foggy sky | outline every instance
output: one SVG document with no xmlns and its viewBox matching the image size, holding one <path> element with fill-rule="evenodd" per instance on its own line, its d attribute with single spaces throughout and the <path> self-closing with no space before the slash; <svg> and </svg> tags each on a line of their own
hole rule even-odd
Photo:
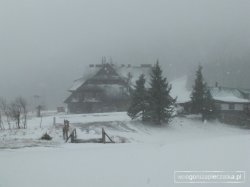
<svg viewBox="0 0 250 187">
<path fill-rule="evenodd" d="M 63 101 L 68 95 L 67 90 L 74 80 L 82 76 L 86 65 L 100 63 L 102 56 L 112 57 L 113 61 L 122 64 L 129 64 L 154 63 L 158 58 L 170 80 L 193 70 L 199 64 L 234 64 L 240 62 L 250 64 L 249 56 L 250 46 L 250 0 L 244 0 L 71 0 L 43 0 L 39 1 L 27 0 L 0 0 L 0 97 L 11 98 L 18 96 L 24 96 L 31 102 L 34 95 L 40 95 L 42 100 L 50 108 L 63 105 Z M 234 84 L 238 84 L 237 80 Z"/>
</svg>

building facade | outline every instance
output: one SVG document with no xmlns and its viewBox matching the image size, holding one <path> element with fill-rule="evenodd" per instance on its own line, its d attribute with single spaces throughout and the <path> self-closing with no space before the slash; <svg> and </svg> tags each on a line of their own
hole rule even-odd
<svg viewBox="0 0 250 187">
<path fill-rule="evenodd" d="M 88 78 L 81 78 L 75 81 L 73 85 L 70 89 L 71 94 L 65 101 L 68 108 L 68 112 L 73 113 L 92 113 L 105 112 L 122 111 L 126 111 L 129 106 L 130 102 L 130 94 L 136 79 L 138 78 L 140 74 L 148 74 L 151 69 L 151 66 L 142 65 L 137 67 L 134 67 L 130 65 L 122 65 L 118 66 L 110 63 L 102 63 L 104 64 L 90 65 L 89 68 L 93 70 L 93 75 Z"/>
<path fill-rule="evenodd" d="M 250 100 L 243 94 L 242 93 L 241 89 L 222 87 L 211 87 L 210 90 L 216 105 L 217 113 L 219 120 L 225 123 L 243 125 L 249 125 L 250 123 Z"/>
<path fill-rule="evenodd" d="M 250 91 L 247 89 L 241 89 L 224 87 L 216 85 L 215 87 L 209 87 L 211 94 L 216 106 L 216 117 L 223 123 L 247 126 L 250 126 Z M 187 77 L 183 77 L 172 82 L 172 89 L 171 91 L 172 97 L 177 97 L 177 101 L 176 103 L 179 115 L 187 115 L 192 113 L 191 109 L 192 105 L 191 98 L 191 90 L 187 89 Z"/>
</svg>

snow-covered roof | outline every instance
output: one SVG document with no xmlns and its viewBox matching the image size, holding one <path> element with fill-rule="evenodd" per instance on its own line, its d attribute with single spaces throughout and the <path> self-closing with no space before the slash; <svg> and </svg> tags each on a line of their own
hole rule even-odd
<svg viewBox="0 0 250 187">
<path fill-rule="evenodd" d="M 177 96 L 177 101 L 175 102 L 180 103 L 185 103 L 191 101 L 190 94 L 191 96 L 191 90 L 190 92 L 187 88 L 187 76 L 183 76 L 183 77 L 177 79 L 171 82 L 172 88 L 172 89 L 170 93 L 171 97 L 176 98 Z"/>
<path fill-rule="evenodd" d="M 250 100 L 249 100 L 245 98 L 244 97 L 240 90 L 234 88 L 216 87 L 209 87 L 210 91 L 213 98 L 215 100 L 223 102 L 234 103 L 250 103 Z M 180 78 L 179 78 L 171 82 L 172 86 L 172 89 L 170 94 L 173 98 L 177 97 L 177 103 L 184 103 L 189 102 L 191 101 L 190 94 L 191 96 L 191 91 L 187 89 L 187 76 L 185 76 Z"/>
<path fill-rule="evenodd" d="M 72 86 L 69 90 L 70 91 L 74 91 L 78 89 L 85 81 L 85 78 L 82 77 L 82 78 L 75 80 Z"/>
<path fill-rule="evenodd" d="M 250 101 L 244 98 L 244 97 L 241 92 L 237 89 L 232 88 L 218 87 L 214 87 L 210 88 L 210 90 L 211 93 L 213 98 L 218 101 L 234 103 L 250 103 Z"/>
<path fill-rule="evenodd" d="M 239 89 L 239 90 L 243 95 L 245 99 L 250 99 L 250 89 Z"/>
<path fill-rule="evenodd" d="M 128 79 L 128 75 L 130 72 L 131 78 L 131 80 L 130 81 L 132 85 L 130 86 L 134 86 L 136 82 L 141 74 L 144 74 L 147 81 L 145 86 L 148 87 L 149 85 L 148 81 L 150 76 L 151 68 L 151 66 L 129 66 L 117 65 L 111 64 L 112 67 L 120 77 L 126 80 Z M 85 83 L 85 81 L 94 76 L 102 67 L 102 65 L 97 65 L 99 66 L 93 66 L 89 67 L 89 72 L 88 70 L 86 76 L 83 76 L 82 78 L 75 80 L 72 86 L 72 87 L 68 90 L 72 92 L 75 91 Z M 113 77 L 114 79 L 114 76 Z"/>
</svg>

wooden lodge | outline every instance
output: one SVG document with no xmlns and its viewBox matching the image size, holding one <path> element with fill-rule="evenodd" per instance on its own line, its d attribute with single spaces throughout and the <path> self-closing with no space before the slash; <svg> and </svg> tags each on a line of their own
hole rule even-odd
<svg viewBox="0 0 250 187">
<path fill-rule="evenodd" d="M 248 125 L 250 124 L 250 102 L 249 98 L 245 95 L 243 94 L 241 89 L 222 87 L 217 87 L 211 87 L 210 90 L 211 93 L 215 102 L 217 111 L 217 115 L 220 121 L 231 124 Z"/>
<path fill-rule="evenodd" d="M 151 69 L 151 65 L 142 65 L 137 67 L 129 65 L 122 65 L 118 66 L 111 63 L 104 63 L 100 64 L 94 65 L 93 64 L 89 66 L 90 71 L 94 73 L 88 78 L 83 77 L 75 81 L 73 85 L 69 90 L 71 94 L 65 101 L 67 105 L 69 113 L 92 113 L 105 112 L 122 111 L 126 111 L 129 105 L 130 101 L 130 92 L 135 82 L 142 73 L 146 76 L 148 75 Z"/>
</svg>

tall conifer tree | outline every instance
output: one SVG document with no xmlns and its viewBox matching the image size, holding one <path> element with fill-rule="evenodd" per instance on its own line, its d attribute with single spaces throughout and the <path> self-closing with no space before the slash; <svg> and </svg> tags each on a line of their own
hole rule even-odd
<svg viewBox="0 0 250 187">
<path fill-rule="evenodd" d="M 196 73 L 196 78 L 195 82 L 191 96 L 192 105 L 191 106 L 192 113 L 197 114 L 202 114 L 202 116 L 203 120 L 213 118 L 215 114 L 215 104 L 209 89 L 205 81 L 204 80 L 202 72 L 202 66 L 199 65 L 198 69 Z"/>
<path fill-rule="evenodd" d="M 205 92 L 205 96 L 203 110 L 202 114 L 203 118 L 203 120 L 206 119 L 207 119 L 207 120 L 216 118 L 216 108 L 215 103 L 211 94 L 210 90 L 207 87 L 207 90 Z"/>
<path fill-rule="evenodd" d="M 141 117 L 144 122 L 145 116 L 145 112 L 147 104 L 147 100 L 146 98 L 147 92 L 145 86 L 145 81 L 146 83 L 145 76 L 142 74 L 136 82 L 135 89 L 132 93 L 131 105 L 130 106 L 127 113 L 129 117 L 130 116 L 133 119 L 140 117 Z"/>
<path fill-rule="evenodd" d="M 158 61 L 157 61 L 155 65 L 153 66 L 151 76 L 151 80 L 150 84 L 151 88 L 149 89 L 148 100 L 149 106 L 147 109 L 146 114 L 145 116 L 147 120 L 155 123 L 156 124 L 160 124 L 164 122 L 168 123 L 170 120 L 172 116 L 173 112 L 173 106 L 175 102 L 175 100 L 170 97 L 171 86 L 167 81 L 167 79 L 163 77 L 161 68 Z"/>
<path fill-rule="evenodd" d="M 203 110 L 204 99 L 205 97 L 206 85 L 204 81 L 204 79 L 202 73 L 202 66 L 199 65 L 198 69 L 196 73 L 196 77 L 195 84 L 194 83 L 192 94 L 191 93 L 192 106 L 191 111 L 192 109 L 192 113 L 197 114 L 201 114 Z"/>
</svg>

